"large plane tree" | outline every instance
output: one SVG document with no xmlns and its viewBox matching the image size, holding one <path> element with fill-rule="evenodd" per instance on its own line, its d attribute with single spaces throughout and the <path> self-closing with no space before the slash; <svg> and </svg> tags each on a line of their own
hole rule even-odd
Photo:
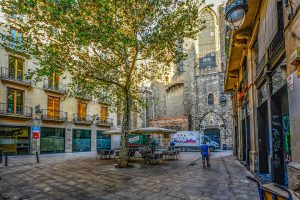
<svg viewBox="0 0 300 200">
<path fill-rule="evenodd" d="M 32 79 L 39 80 L 43 77 L 48 76 L 54 72 L 70 74 L 71 80 L 69 87 L 73 90 L 81 90 L 85 93 L 108 100 L 123 113 L 120 158 L 118 167 L 128 167 L 128 147 L 127 142 L 130 125 L 130 113 L 140 98 L 140 88 L 144 82 L 160 79 L 169 72 L 170 66 L 184 57 L 182 49 L 178 47 L 178 42 L 186 38 L 193 38 L 201 28 L 203 22 L 199 18 L 199 9 L 203 1 L 191 0 L 2 0 L 0 3 L 2 11 L 9 17 L 17 19 L 22 18 L 22 22 L 17 23 L 18 28 L 23 34 L 22 44 L 19 50 L 25 54 L 32 56 L 39 66 L 32 74 Z M 5 25 L 10 27 L 15 20 L 8 20 Z M 11 39 L 8 35 L 2 34 L 2 38 Z M 2 41 L 3 46 L 11 44 Z"/>
</svg>

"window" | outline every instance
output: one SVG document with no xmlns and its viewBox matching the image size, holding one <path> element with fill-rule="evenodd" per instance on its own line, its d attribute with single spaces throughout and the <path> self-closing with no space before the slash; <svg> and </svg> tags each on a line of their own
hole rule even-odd
<svg viewBox="0 0 300 200">
<path fill-rule="evenodd" d="M 18 30 L 12 28 L 10 33 L 11 35 L 11 47 L 14 48 L 18 48 L 22 47 L 22 45 L 23 33 Z"/>
<path fill-rule="evenodd" d="M 59 77 L 58 73 L 54 72 L 50 75 L 49 80 L 49 86 L 50 88 L 58 90 L 59 88 Z"/>
<path fill-rule="evenodd" d="M 100 117 L 102 122 L 107 122 L 108 116 L 108 107 L 106 106 L 101 106 L 100 113 Z"/>
<path fill-rule="evenodd" d="M 9 69 L 8 74 L 10 79 L 21 81 L 24 80 L 24 60 L 22 60 L 18 58 L 11 56 L 9 56 Z"/>
<path fill-rule="evenodd" d="M 209 106 L 213 106 L 214 104 L 214 98 L 213 94 L 209 94 L 208 97 L 208 104 Z"/>
<path fill-rule="evenodd" d="M 48 96 L 48 117 L 57 118 L 61 117 L 60 116 L 60 98 L 58 97 Z"/>
<path fill-rule="evenodd" d="M 79 101 L 81 102 L 78 102 L 78 115 L 79 119 L 85 119 L 86 117 L 87 107 L 87 103 L 83 102 Z"/>
<path fill-rule="evenodd" d="M 210 52 L 212 53 L 208 53 L 201 58 L 200 59 L 200 66 L 201 68 L 210 67 L 214 67 L 216 64 L 216 56 L 215 52 Z"/>
<path fill-rule="evenodd" d="M 216 63 L 216 46 L 215 35 L 216 31 L 215 24 L 215 17 L 213 11 L 209 9 L 205 9 L 202 13 L 201 16 L 201 20 L 202 18 L 205 22 L 205 27 L 204 29 L 200 31 L 198 38 L 199 38 L 199 58 L 200 56 L 199 64 L 200 68 L 213 67 L 215 67 Z"/>
<path fill-rule="evenodd" d="M 8 88 L 7 91 L 7 111 L 8 113 L 21 114 L 23 113 L 24 95 L 24 91 L 22 90 L 12 88 Z"/>
</svg>

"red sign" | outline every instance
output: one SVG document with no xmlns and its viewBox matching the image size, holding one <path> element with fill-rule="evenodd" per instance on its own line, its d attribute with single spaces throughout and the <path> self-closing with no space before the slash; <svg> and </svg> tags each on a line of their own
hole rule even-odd
<svg viewBox="0 0 300 200">
<path fill-rule="evenodd" d="M 38 139 L 39 137 L 39 132 L 33 132 L 33 137 L 34 139 Z"/>
</svg>

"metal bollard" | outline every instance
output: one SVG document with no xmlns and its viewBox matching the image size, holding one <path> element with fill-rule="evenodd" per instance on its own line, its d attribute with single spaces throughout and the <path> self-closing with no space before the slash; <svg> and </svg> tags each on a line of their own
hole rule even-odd
<svg viewBox="0 0 300 200">
<path fill-rule="evenodd" d="M 39 156 L 37 150 L 36 152 L 36 158 L 38 164 L 39 162 Z"/>
<path fill-rule="evenodd" d="M 2 155 L 2 153 L 3 155 L 2 150 L 0 150 L 0 164 L 2 164 L 2 159 L 3 161 Z"/>
<path fill-rule="evenodd" d="M 8 166 L 8 153 L 5 153 L 5 166 Z"/>
</svg>

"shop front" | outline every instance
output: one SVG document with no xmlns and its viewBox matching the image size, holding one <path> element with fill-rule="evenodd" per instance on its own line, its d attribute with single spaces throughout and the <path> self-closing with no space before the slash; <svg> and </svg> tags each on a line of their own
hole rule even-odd
<svg viewBox="0 0 300 200">
<path fill-rule="evenodd" d="M 98 130 L 97 133 L 97 150 L 110 150 L 111 148 L 111 136 L 109 135 L 105 135 L 104 136 L 103 131 Z"/>
<path fill-rule="evenodd" d="M 267 84 L 266 82 L 262 84 L 262 86 L 258 89 L 257 96 L 258 101 L 257 114 L 257 122 L 258 130 L 257 128 L 258 138 L 258 144 L 259 164 L 259 174 L 264 176 L 269 177 L 269 157 L 270 153 L 269 136 L 269 126 L 268 111 L 267 90 Z"/>
<path fill-rule="evenodd" d="M 22 127 L 4 126 L 0 126 L 0 149 L 3 153 L 7 153 L 11 155 L 24 155 L 29 154 L 30 150 L 30 136 L 29 138 L 30 132 L 30 128 L 28 127 Z"/>
<path fill-rule="evenodd" d="M 272 140 L 273 154 L 274 182 L 283 185 L 288 186 L 287 169 L 287 165 L 290 161 L 291 154 L 290 149 L 290 132 L 288 94 L 285 74 L 282 67 L 277 67 L 273 72 L 271 78 L 272 82 L 271 87 L 271 106 L 272 116 L 271 120 L 272 124 Z"/>
<path fill-rule="evenodd" d="M 54 128 L 42 127 L 41 129 L 40 148 L 40 152 L 43 153 L 61 153 L 65 152 L 65 129 L 61 128 Z"/>
<path fill-rule="evenodd" d="M 91 130 L 79 129 L 73 129 L 73 137 L 72 148 L 73 152 L 84 152 L 91 151 Z"/>
</svg>

